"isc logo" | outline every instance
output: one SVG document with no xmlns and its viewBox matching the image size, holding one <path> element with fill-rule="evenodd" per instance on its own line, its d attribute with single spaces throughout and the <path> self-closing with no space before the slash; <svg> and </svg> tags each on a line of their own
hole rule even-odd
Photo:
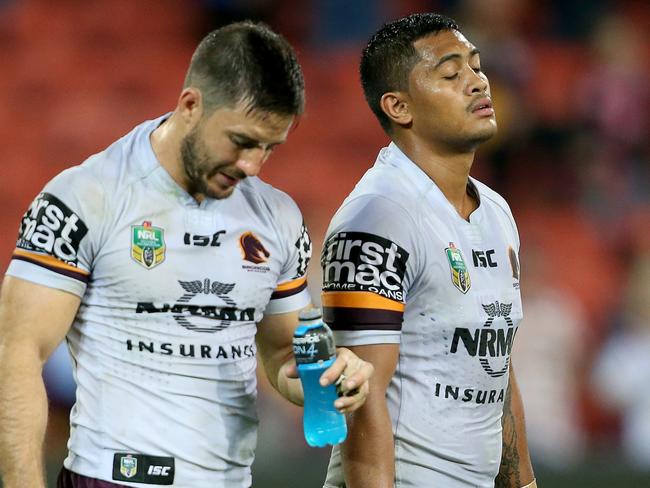
<svg viewBox="0 0 650 488">
<path fill-rule="evenodd" d="M 472 250 L 473 263 L 475 267 L 496 267 L 499 265 L 493 259 L 494 253 L 495 255 L 495 250 L 492 249 L 487 251 L 482 251 Z"/>
<path fill-rule="evenodd" d="M 147 472 L 148 475 L 157 476 L 169 476 L 169 472 L 171 468 L 172 467 L 166 466 L 154 465 L 150 465 Z"/>
<path fill-rule="evenodd" d="M 221 243 L 219 241 L 220 236 L 226 233 L 226 230 L 221 230 L 211 235 L 193 235 L 189 233 L 184 233 L 184 244 L 189 246 L 208 247 L 206 246 L 215 247 L 219 247 Z"/>
</svg>

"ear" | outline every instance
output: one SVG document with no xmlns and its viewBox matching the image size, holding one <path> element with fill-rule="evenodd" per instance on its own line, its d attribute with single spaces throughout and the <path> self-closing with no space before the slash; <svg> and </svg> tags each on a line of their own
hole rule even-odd
<svg viewBox="0 0 650 488">
<path fill-rule="evenodd" d="M 383 94 L 380 100 L 380 106 L 383 111 L 393 123 L 402 126 L 410 124 L 412 121 L 412 116 L 410 112 L 407 98 L 405 92 L 388 92 Z"/>
<path fill-rule="evenodd" d="M 177 111 L 188 127 L 193 128 L 200 120 L 203 114 L 203 103 L 202 94 L 200 90 L 194 87 L 188 87 L 183 89 L 179 97 L 177 107 Z"/>
</svg>

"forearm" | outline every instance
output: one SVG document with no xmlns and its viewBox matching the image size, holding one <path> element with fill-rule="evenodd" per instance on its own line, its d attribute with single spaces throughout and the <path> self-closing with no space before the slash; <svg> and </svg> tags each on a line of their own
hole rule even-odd
<svg viewBox="0 0 650 488">
<path fill-rule="evenodd" d="M 43 443 L 47 420 L 47 398 L 42 378 L 42 364 L 35 351 L 24 351 L 19 348 L 3 349 L 0 345 L 0 471 L 5 488 L 45 488 L 43 461 Z"/>
<path fill-rule="evenodd" d="M 531 483 L 534 479 L 534 475 L 527 444 L 523 404 L 518 386 L 514 376 L 511 371 L 510 381 L 504 404 L 502 423 L 503 430 L 502 439 L 502 458 L 499 473 L 495 480 L 495 488 L 521 488 Z"/>
<path fill-rule="evenodd" d="M 341 454 L 347 488 L 393 488 L 395 475 L 394 460 L 394 443 L 391 422 L 384 397 L 378 399 L 372 398 L 372 392 L 367 401 L 359 410 L 348 415 L 348 438 L 341 446 Z"/>
<path fill-rule="evenodd" d="M 264 317 L 259 323 L 256 338 L 258 353 L 258 361 L 262 366 L 271 385 L 287 400 L 297 405 L 303 405 L 303 393 L 300 381 L 297 377 L 293 360 L 292 340 L 294 331 L 298 324 L 298 312 L 291 312 L 284 314 L 272 314 Z"/>
<path fill-rule="evenodd" d="M 0 468 L 5 488 L 41 488 L 45 486 L 43 471 L 43 443 L 47 421 L 47 398 L 42 378 L 42 366 L 67 333 L 81 301 L 76 295 L 5 275 L 0 296 Z"/>
<path fill-rule="evenodd" d="M 288 360 L 279 368 L 274 376 L 275 380 L 270 378 L 271 383 L 282 396 L 293 404 L 301 406 L 304 404 L 304 395 L 301 382 L 299 378 L 292 378 L 288 377 L 284 370 L 290 367 L 291 360 Z"/>
</svg>

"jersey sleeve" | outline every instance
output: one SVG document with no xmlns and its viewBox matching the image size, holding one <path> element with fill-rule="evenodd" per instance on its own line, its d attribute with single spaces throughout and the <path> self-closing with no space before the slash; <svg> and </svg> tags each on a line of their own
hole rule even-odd
<svg viewBox="0 0 650 488">
<path fill-rule="evenodd" d="M 403 208 L 394 202 L 377 195 L 369 195 L 354 199 L 341 208 L 330 225 L 321 258 L 323 273 L 322 303 L 324 320 L 333 329 L 337 344 L 346 346 L 385 343 L 399 343 L 406 297 L 410 283 L 415 273 L 414 261 L 413 220 Z"/>
<path fill-rule="evenodd" d="M 15 250 L 6 274 L 39 284 L 73 293 L 81 297 L 84 293 L 91 275 L 96 247 L 94 243 L 102 217 L 104 206 L 103 192 L 97 180 L 84 167 L 78 166 L 63 172 L 49 182 L 33 201 L 22 218 Z"/>
<path fill-rule="evenodd" d="M 283 219 L 278 222 L 279 238 L 284 240 L 285 257 L 283 266 L 276 287 L 271 296 L 270 301 L 265 310 L 265 314 L 279 314 L 299 310 L 312 303 L 307 287 L 307 268 L 312 252 L 312 242 L 297 205 L 287 196 L 283 194 L 285 200 L 278 215 Z"/>
</svg>

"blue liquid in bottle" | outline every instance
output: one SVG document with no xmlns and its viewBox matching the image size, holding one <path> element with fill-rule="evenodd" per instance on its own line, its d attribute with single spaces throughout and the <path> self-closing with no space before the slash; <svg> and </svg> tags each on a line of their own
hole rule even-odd
<svg viewBox="0 0 650 488">
<path fill-rule="evenodd" d="M 314 308 L 300 313 L 300 324 L 294 333 L 293 346 L 298 372 L 302 383 L 304 394 L 303 428 L 306 441 L 311 447 L 323 447 L 327 445 L 333 445 L 343 442 L 347 435 L 347 427 L 344 415 L 334 407 L 334 402 L 339 396 L 335 385 L 321 386 L 319 380 L 324 371 L 333 364 L 336 354 L 332 332 L 327 325 L 323 323 L 320 309 Z"/>
</svg>

